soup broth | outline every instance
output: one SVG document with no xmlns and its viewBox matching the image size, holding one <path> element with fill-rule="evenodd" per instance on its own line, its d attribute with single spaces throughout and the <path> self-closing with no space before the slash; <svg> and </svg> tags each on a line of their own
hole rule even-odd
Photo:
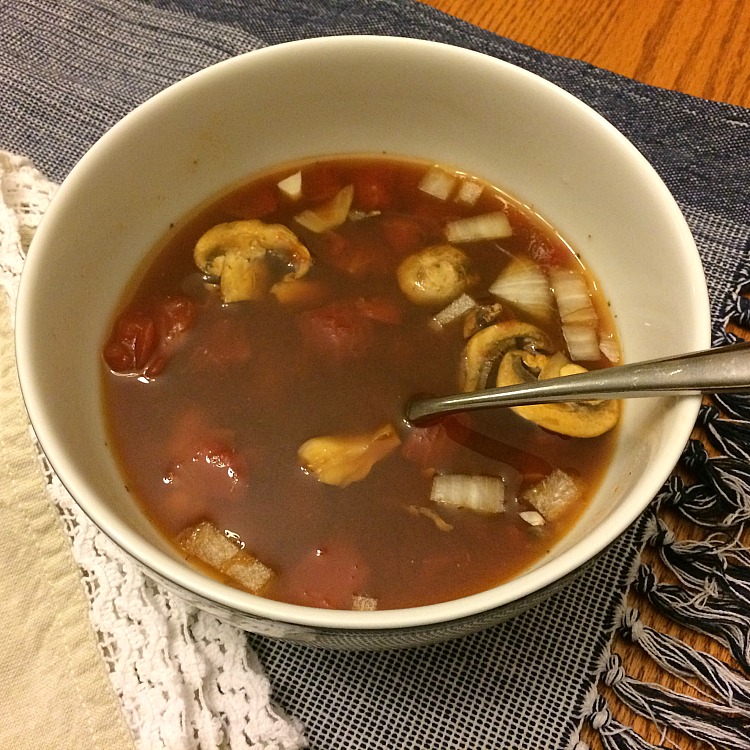
<svg viewBox="0 0 750 750">
<path fill-rule="evenodd" d="M 449 417 L 424 426 L 407 425 L 402 414 L 408 397 L 493 386 L 508 347 L 526 357 L 514 370 L 539 374 L 536 357 L 564 357 L 564 372 L 608 366 L 619 357 L 615 333 L 605 300 L 571 248 L 536 215 L 499 190 L 462 173 L 413 160 L 378 157 L 343 157 L 293 164 L 253 179 L 211 202 L 169 231 L 121 304 L 103 351 L 103 402 L 113 448 L 128 487 L 153 522 L 192 563 L 225 582 L 274 599 L 313 607 L 381 609 L 426 605 L 479 592 L 515 576 L 546 554 L 582 512 L 606 468 L 617 429 L 590 437 L 558 433 L 507 408 Z M 499 333 L 473 353 L 468 344 L 482 330 Z M 559 296 L 570 281 L 586 299 Z M 578 350 L 582 330 L 596 348 Z M 202 262 L 195 258 L 200 243 L 209 247 Z M 231 255 L 239 247 L 250 248 L 243 257 Z"/>
</svg>

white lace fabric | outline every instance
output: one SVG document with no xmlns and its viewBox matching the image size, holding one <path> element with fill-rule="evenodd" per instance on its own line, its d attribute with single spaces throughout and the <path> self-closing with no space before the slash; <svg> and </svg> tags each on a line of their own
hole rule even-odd
<svg viewBox="0 0 750 750">
<path fill-rule="evenodd" d="M 50 501 L 57 510 L 72 548 L 89 604 L 89 613 L 100 651 L 138 750 L 206 750 L 218 748 L 265 750 L 294 750 L 308 746 L 301 722 L 287 715 L 271 701 L 271 685 L 254 652 L 248 647 L 246 633 L 190 605 L 149 579 L 82 513 L 53 472 L 36 443 Z M 24 258 L 35 231 L 57 188 L 24 157 L 0 151 L 0 281 L 14 310 Z"/>
</svg>

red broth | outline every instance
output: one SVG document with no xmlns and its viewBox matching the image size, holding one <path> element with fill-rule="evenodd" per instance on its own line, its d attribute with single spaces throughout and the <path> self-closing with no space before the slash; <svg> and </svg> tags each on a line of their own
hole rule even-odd
<svg viewBox="0 0 750 750">
<path fill-rule="evenodd" d="M 445 244 L 444 226 L 453 219 L 503 210 L 511 221 L 511 237 L 457 244 L 471 258 L 472 282 L 465 291 L 477 299 L 489 297 L 487 289 L 513 256 L 527 258 L 547 270 L 556 266 L 582 271 L 578 257 L 560 237 L 530 211 L 488 184 L 472 206 L 455 200 L 462 174 L 447 199 L 436 198 L 419 188 L 429 164 L 401 159 L 346 157 L 296 164 L 252 180 L 207 204 L 167 233 L 119 308 L 103 358 L 103 403 L 113 448 L 128 487 L 153 522 L 180 550 L 187 531 L 206 521 L 273 572 L 261 595 L 301 605 L 348 609 L 358 595 L 382 609 L 425 605 L 476 593 L 511 578 L 544 556 L 579 516 L 599 482 L 611 454 L 617 429 L 589 439 L 556 435 L 506 409 L 448 418 L 425 428 L 412 427 L 403 421 L 404 402 L 415 393 L 455 393 L 464 338 L 460 319 L 439 327 L 431 319 L 442 305 L 421 306 L 407 299 L 395 279 L 403 258 L 427 246 Z M 313 256 L 303 295 L 281 302 L 273 292 L 252 301 L 222 303 L 213 279 L 207 280 L 192 260 L 195 243 L 213 225 L 247 219 L 282 224 L 292 229 Z M 300 463 L 299 447 L 315 436 L 363 434 L 387 423 L 393 426 L 399 444 L 374 464 L 368 475 L 343 487 L 326 484 Z M 505 489 L 504 512 L 493 514 L 443 505 L 429 500 L 435 474 L 502 477 Z M 532 509 L 522 494 L 557 468 L 574 477 L 583 495 L 557 519 L 534 527 L 518 514 Z M 347 185 L 354 185 L 354 196 L 346 222 L 322 233 L 307 230 L 293 218 L 306 209 L 319 207 Z M 616 341 L 606 303 L 589 277 L 588 284 L 605 340 Z M 276 184 L 300 169 L 303 195 L 291 199 Z M 557 314 L 543 328 L 557 350 L 566 348 Z M 501 320 L 525 319 L 517 307 L 502 302 Z M 241 586 L 235 579 L 194 559 L 199 567 L 232 585 Z M 604 356 L 584 363 L 588 370 L 610 364 Z"/>
</svg>

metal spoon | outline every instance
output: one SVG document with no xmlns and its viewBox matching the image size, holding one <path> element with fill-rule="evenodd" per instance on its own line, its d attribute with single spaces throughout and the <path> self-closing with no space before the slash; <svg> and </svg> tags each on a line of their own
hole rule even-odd
<svg viewBox="0 0 750 750">
<path fill-rule="evenodd" d="M 614 367 L 540 381 L 459 394 L 427 398 L 415 397 L 406 403 L 405 414 L 408 421 L 414 423 L 424 422 L 435 416 L 480 409 L 559 402 L 631 398 L 661 395 L 694 395 L 706 392 L 750 392 L 750 343 L 742 343 L 692 353 Z"/>
</svg>

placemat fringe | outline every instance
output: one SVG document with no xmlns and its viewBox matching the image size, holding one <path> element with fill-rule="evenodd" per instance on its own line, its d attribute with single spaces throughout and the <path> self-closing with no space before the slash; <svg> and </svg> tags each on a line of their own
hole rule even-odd
<svg viewBox="0 0 750 750">
<path fill-rule="evenodd" d="M 747 714 L 734 708 L 693 698 L 653 683 L 644 682 L 628 676 L 623 666 L 621 657 L 615 653 L 609 656 L 602 682 L 611 688 L 620 701 L 638 714 L 650 720 L 658 726 L 664 726 L 675 729 L 696 740 L 707 743 L 713 747 L 717 746 L 735 750 L 750 750 L 750 726 L 747 719 Z"/>
<path fill-rule="evenodd" d="M 658 550 L 660 558 L 682 583 L 692 591 L 701 591 L 706 581 L 716 581 L 721 592 L 741 601 L 750 606 L 750 569 L 746 567 L 750 552 L 742 546 L 737 538 L 728 538 L 723 534 L 715 534 L 702 541 L 679 540 L 662 519 L 654 517 L 654 530 L 647 542 Z M 743 564 L 736 564 L 732 560 L 740 560 Z"/>
<path fill-rule="evenodd" d="M 657 579 L 652 566 L 643 563 L 639 568 L 638 577 L 634 583 L 634 591 L 645 596 L 651 605 L 674 622 L 707 636 L 729 649 L 732 655 L 745 671 L 750 671 L 750 613 L 745 606 L 724 597 L 719 599 L 716 582 L 706 582 L 703 591 L 696 593 L 689 592 L 683 586 L 661 583 Z"/>
<path fill-rule="evenodd" d="M 616 720 L 601 691 L 655 725 L 664 743 L 668 733 L 670 746 L 680 747 L 678 737 L 729 750 L 750 750 L 750 549 L 742 543 L 750 513 L 750 396 L 746 394 L 715 394 L 700 408 L 694 437 L 688 442 L 678 465 L 641 520 L 641 553 L 636 559 L 615 632 L 622 640 L 642 650 L 657 668 L 690 686 L 690 694 L 629 675 L 623 656 L 609 649 L 600 663 L 599 680 L 584 719 L 595 730 L 604 750 L 629 750 L 655 747 L 637 732 Z M 714 347 L 745 341 L 737 329 L 750 327 L 750 271 L 745 271 L 725 299 L 722 319 L 711 337 Z M 732 665 L 715 656 L 691 647 L 689 643 L 643 622 L 639 610 L 626 603 L 631 595 L 643 597 L 654 614 L 710 638 L 726 650 L 737 663 Z M 662 580 L 644 551 L 648 548 L 655 550 L 659 570 L 674 580 Z M 690 526 L 681 539 L 666 520 L 666 516 Z M 580 740 L 570 750 L 585 750 L 588 746 Z"/>
<path fill-rule="evenodd" d="M 653 745 L 647 741 L 633 729 L 623 724 L 613 715 L 605 698 L 594 691 L 594 696 L 588 708 L 587 721 L 599 737 L 603 750 L 659 750 L 663 745 Z M 573 742 L 566 750 L 591 750 L 591 746 L 579 738 Z"/>
<path fill-rule="evenodd" d="M 750 681 L 740 673 L 712 655 L 692 648 L 679 639 L 648 626 L 640 618 L 640 612 L 635 608 L 627 608 L 623 613 L 617 633 L 628 641 L 638 646 L 660 668 L 685 681 L 698 680 L 727 706 L 734 708 L 750 716 Z"/>
</svg>

